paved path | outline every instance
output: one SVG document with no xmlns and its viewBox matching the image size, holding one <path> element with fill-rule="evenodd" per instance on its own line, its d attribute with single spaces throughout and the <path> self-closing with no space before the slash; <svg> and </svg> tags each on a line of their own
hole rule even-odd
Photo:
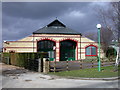
<svg viewBox="0 0 120 90">
<path fill-rule="evenodd" d="M 21 73 L 17 71 L 17 73 L 11 74 L 9 73 L 11 72 L 7 72 L 7 74 L 1 75 L 0 76 L 1 79 L 0 80 L 2 80 L 2 88 L 118 88 L 118 80 L 111 80 L 107 81 L 103 80 L 87 80 L 73 79 L 69 79 L 56 77 L 42 74 L 35 72 L 21 72 Z M 3 69 L 5 70 L 5 66 L 2 67 L 4 67 Z M 9 69 L 10 71 L 10 66 Z"/>
</svg>

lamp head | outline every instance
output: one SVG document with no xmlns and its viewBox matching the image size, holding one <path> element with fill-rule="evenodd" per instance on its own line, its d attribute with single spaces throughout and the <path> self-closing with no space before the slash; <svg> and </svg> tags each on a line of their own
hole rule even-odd
<svg viewBox="0 0 120 90">
<path fill-rule="evenodd" d="M 97 24 L 96 26 L 99 30 L 101 28 L 101 24 Z"/>
</svg>

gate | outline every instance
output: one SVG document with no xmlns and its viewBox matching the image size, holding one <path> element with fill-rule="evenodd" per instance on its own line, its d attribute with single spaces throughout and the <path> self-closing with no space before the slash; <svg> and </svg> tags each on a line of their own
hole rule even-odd
<svg viewBox="0 0 120 90">
<path fill-rule="evenodd" d="M 11 54 L 10 52 L 10 57 L 11 63 L 12 65 L 16 65 L 16 55 L 13 51 Z"/>
<path fill-rule="evenodd" d="M 36 59 L 27 59 L 26 61 L 26 65 L 24 66 L 25 68 L 26 69 L 34 71 L 38 71 L 38 60 Z"/>
</svg>

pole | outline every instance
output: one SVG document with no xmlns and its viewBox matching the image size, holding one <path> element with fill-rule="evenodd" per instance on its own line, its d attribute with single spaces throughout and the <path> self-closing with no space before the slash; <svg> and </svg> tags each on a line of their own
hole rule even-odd
<svg viewBox="0 0 120 90">
<path fill-rule="evenodd" d="M 114 59 L 116 56 L 116 50 L 114 48 Z"/>
<path fill-rule="evenodd" d="M 100 28 L 98 28 L 98 71 L 101 71 L 101 67 L 100 56 Z"/>
</svg>

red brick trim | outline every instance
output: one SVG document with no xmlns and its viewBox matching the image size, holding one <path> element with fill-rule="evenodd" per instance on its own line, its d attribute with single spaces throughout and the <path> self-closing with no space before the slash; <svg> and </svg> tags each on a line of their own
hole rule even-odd
<svg viewBox="0 0 120 90">
<path fill-rule="evenodd" d="M 40 39 L 36 39 L 37 42 L 40 41 L 44 40 L 48 40 L 52 41 L 56 43 L 56 40 L 55 39 L 47 38 L 42 38 Z"/>
<path fill-rule="evenodd" d="M 60 41 L 61 42 L 66 40 L 70 40 L 76 42 L 76 54 L 77 56 L 75 56 L 75 59 L 78 60 L 78 44 L 78 40 L 73 39 L 69 38 L 65 38 L 58 41 Z M 59 44 L 60 44 L 60 43 L 59 42 Z"/>
<path fill-rule="evenodd" d="M 59 36 L 55 35 L 57 36 L 49 36 L 43 35 L 45 36 L 41 35 L 43 36 L 36 35 L 33 37 L 65 37 L 76 38 L 74 37 L 79 38 L 81 37 L 79 36 L 74 36 L 70 35 L 72 36 L 67 36 L 63 35 Z M 32 37 L 34 36 L 30 36 L 28 37 Z"/>
<path fill-rule="evenodd" d="M 4 47 L 7 48 L 37 48 L 35 47 Z"/>
<path fill-rule="evenodd" d="M 85 56 L 97 56 L 98 54 L 98 47 L 95 45 L 89 45 L 85 47 Z M 90 46 L 92 46 L 96 48 L 96 55 L 86 55 L 86 48 Z M 91 52 L 91 51 L 90 50 L 90 52 Z"/>
<path fill-rule="evenodd" d="M 16 43 L 21 42 L 19 43 L 24 42 L 32 42 L 32 43 L 37 41 L 6 41 L 9 42 L 18 42 Z"/>
</svg>

